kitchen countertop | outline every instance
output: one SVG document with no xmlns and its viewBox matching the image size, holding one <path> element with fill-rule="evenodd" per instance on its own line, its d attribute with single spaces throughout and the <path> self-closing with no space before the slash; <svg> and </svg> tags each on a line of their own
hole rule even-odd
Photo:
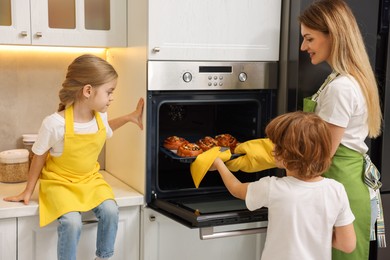
<svg viewBox="0 0 390 260">
<path fill-rule="evenodd" d="M 24 205 L 23 202 L 7 202 L 2 199 L 5 197 L 16 195 L 23 191 L 27 182 L 8 184 L 10 183 L 0 183 L 0 219 L 7 218 L 21 217 L 38 215 L 38 191 L 39 185 L 37 184 L 33 194 L 28 205 Z M 115 198 L 119 207 L 134 206 L 138 206 L 143 204 L 144 200 L 143 195 L 133 189 L 124 183 L 105 171 L 101 171 L 101 172 L 105 179 L 111 186 L 115 195 Z"/>
</svg>

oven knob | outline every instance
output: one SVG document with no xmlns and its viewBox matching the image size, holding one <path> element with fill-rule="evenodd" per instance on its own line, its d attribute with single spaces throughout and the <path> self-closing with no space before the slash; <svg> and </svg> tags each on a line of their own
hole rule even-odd
<svg viewBox="0 0 390 260">
<path fill-rule="evenodd" d="M 182 77 L 184 81 L 188 83 L 189 82 L 192 80 L 192 74 L 190 72 L 186 72 L 182 75 L 184 76 Z"/>
<path fill-rule="evenodd" d="M 240 78 L 238 79 L 242 82 L 245 82 L 247 79 L 247 74 L 243 72 L 241 72 L 238 77 Z"/>
</svg>

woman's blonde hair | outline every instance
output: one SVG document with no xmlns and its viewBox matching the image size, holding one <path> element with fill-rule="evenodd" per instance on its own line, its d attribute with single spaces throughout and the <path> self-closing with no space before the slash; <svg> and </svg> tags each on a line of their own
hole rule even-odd
<svg viewBox="0 0 390 260">
<path fill-rule="evenodd" d="M 89 54 L 85 54 L 78 57 L 68 66 L 68 70 L 64 81 L 62 85 L 62 88 L 59 92 L 59 96 L 60 102 L 58 112 L 62 111 L 68 106 L 73 104 L 77 99 L 81 97 L 83 87 L 88 84 L 94 87 L 98 87 L 115 79 L 119 76 L 118 75 L 114 68 L 108 62 L 101 58 L 94 55 Z"/>
<path fill-rule="evenodd" d="M 299 22 L 309 28 L 329 35 L 332 42 L 331 54 L 331 64 L 332 69 L 343 75 L 349 74 L 355 78 L 359 84 L 367 104 L 369 137 L 374 138 L 381 134 L 382 115 L 381 111 L 377 84 L 365 47 L 363 39 L 355 18 L 351 10 L 343 0 L 320 0 L 312 3 L 298 18 Z"/>
<path fill-rule="evenodd" d="M 310 179 L 319 176 L 329 168 L 331 163 L 331 135 L 328 126 L 325 121 L 315 114 L 311 112 L 296 111 L 280 115 L 271 121 L 267 126 L 265 130 L 267 136 L 274 144 L 274 156 L 283 163 L 286 168 L 291 171 L 295 171 L 302 179 Z"/>
</svg>

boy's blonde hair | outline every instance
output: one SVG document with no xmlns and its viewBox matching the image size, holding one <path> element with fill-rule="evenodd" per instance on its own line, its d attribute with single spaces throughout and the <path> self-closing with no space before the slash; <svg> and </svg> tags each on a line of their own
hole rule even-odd
<svg viewBox="0 0 390 260">
<path fill-rule="evenodd" d="M 269 123 L 266 128 L 266 134 L 274 144 L 274 157 L 282 162 L 286 169 L 291 171 L 295 171 L 298 175 L 304 179 L 309 179 L 320 175 L 328 169 L 331 163 L 331 135 L 327 123 L 314 113 L 308 112 L 297 111 L 278 116 Z"/>
<path fill-rule="evenodd" d="M 59 92 L 59 96 L 60 102 L 58 112 L 62 111 L 68 106 L 72 105 L 77 99 L 81 97 L 83 87 L 88 84 L 94 87 L 98 87 L 115 79 L 119 76 L 118 75 L 114 68 L 105 60 L 101 58 L 94 55 L 89 54 L 85 54 L 76 58 L 68 67 L 66 78 L 62 84 L 62 88 Z"/>
<path fill-rule="evenodd" d="M 363 39 L 355 18 L 352 12 L 346 3 L 342 0 L 320 0 L 314 2 L 300 15 L 298 19 L 300 23 L 313 30 L 319 31 L 330 36 L 332 43 L 330 58 L 331 68 L 342 75 L 351 75 L 356 79 L 359 84 L 367 104 L 369 137 L 373 138 L 379 136 L 381 132 L 382 115 L 379 101 L 379 97 L 376 80 L 366 51 Z"/>
</svg>

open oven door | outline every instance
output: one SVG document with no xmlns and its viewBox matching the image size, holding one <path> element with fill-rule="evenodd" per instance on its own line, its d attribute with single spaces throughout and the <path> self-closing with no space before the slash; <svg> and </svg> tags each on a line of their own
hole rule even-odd
<svg viewBox="0 0 390 260">
<path fill-rule="evenodd" d="M 155 210 L 191 228 L 200 228 L 200 238 L 204 240 L 208 239 L 242 235 L 260 233 L 266 232 L 266 227 L 253 228 L 236 230 L 232 230 L 220 232 L 214 231 L 214 227 L 219 226 L 255 222 L 266 222 L 268 219 L 268 211 L 265 207 L 254 211 L 250 211 L 246 208 L 245 201 L 235 198 L 227 192 L 203 195 L 189 196 L 177 198 L 163 199 L 155 199 L 148 205 Z"/>
</svg>

